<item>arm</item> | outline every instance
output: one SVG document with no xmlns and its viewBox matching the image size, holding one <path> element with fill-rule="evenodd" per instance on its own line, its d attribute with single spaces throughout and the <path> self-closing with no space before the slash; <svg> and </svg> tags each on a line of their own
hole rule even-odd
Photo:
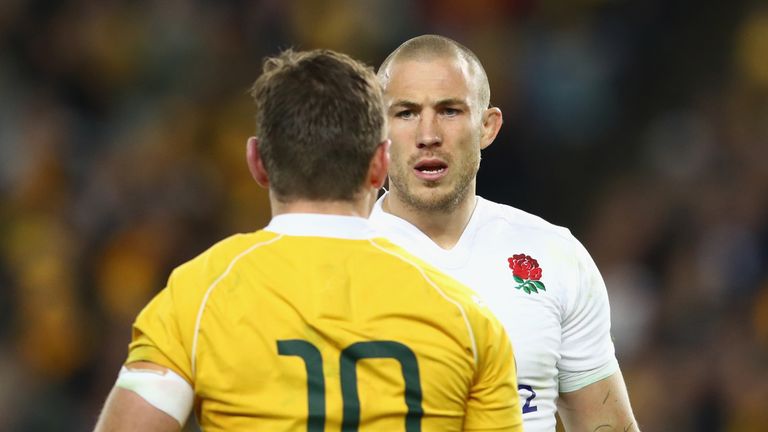
<svg viewBox="0 0 768 432">
<path fill-rule="evenodd" d="M 631 432 L 639 430 L 631 408 L 625 383 L 619 367 L 610 333 L 610 310 L 606 286 L 594 262 L 582 245 L 577 242 L 576 255 L 578 262 L 578 285 L 569 298 L 563 323 L 561 358 L 558 363 L 560 396 L 558 403 L 558 412 L 567 432 L 608 432 L 612 431 Z"/>
<path fill-rule="evenodd" d="M 175 418 L 151 404 L 136 392 L 123 388 L 116 384 L 108 396 L 103 410 L 95 427 L 95 432 L 145 431 L 154 432 L 179 431 L 182 426 Z M 151 370 L 163 373 L 167 372 L 166 368 L 147 362 L 137 362 L 130 365 L 130 370 Z"/>
<path fill-rule="evenodd" d="M 623 377 L 619 370 L 610 376 L 578 390 L 570 392 L 561 393 L 558 402 L 558 412 L 567 432 L 609 432 L 613 431 L 626 432 L 640 432 L 632 411 Z"/>
<path fill-rule="evenodd" d="M 199 273 L 195 273 L 196 267 L 187 264 L 173 271 L 166 287 L 162 290 L 142 309 L 133 325 L 132 340 L 129 346 L 128 357 L 108 398 L 95 428 L 96 432 L 119 431 L 179 431 L 185 423 L 193 407 L 195 396 L 190 359 L 190 348 L 195 318 L 202 291 L 194 282 L 199 279 Z"/>
<path fill-rule="evenodd" d="M 179 431 L 182 427 L 175 419 L 151 405 L 138 395 L 130 390 L 114 387 L 107 399 L 106 403 L 95 428 L 95 432 L 145 431 L 150 432 L 164 432 Z"/>
</svg>

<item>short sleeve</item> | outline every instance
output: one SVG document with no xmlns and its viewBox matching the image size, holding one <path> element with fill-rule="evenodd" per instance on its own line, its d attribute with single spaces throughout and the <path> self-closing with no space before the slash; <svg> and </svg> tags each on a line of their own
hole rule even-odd
<svg viewBox="0 0 768 432">
<path fill-rule="evenodd" d="M 566 307 L 562 328 L 561 358 L 558 363 L 559 377 L 559 391 L 568 392 L 577 390 L 609 376 L 619 369 L 610 332 L 610 307 L 605 283 L 593 260 L 581 243 L 574 239 L 578 270 L 578 284 L 570 293 Z"/>
<path fill-rule="evenodd" d="M 477 369 L 474 381 L 467 404 L 464 431 L 504 431 L 515 432 L 523 430 L 522 421 L 522 414 L 517 389 L 516 366 L 510 341 L 501 324 L 489 314 L 482 314 L 478 327 L 474 328 L 478 355 Z"/>
<path fill-rule="evenodd" d="M 139 361 L 146 361 L 170 368 L 183 377 L 189 382 L 193 382 L 192 378 L 190 354 L 183 340 L 179 322 L 178 306 L 174 301 L 172 284 L 173 277 L 167 287 L 158 293 L 139 314 L 133 325 L 132 338 L 129 348 L 127 363 Z"/>
</svg>

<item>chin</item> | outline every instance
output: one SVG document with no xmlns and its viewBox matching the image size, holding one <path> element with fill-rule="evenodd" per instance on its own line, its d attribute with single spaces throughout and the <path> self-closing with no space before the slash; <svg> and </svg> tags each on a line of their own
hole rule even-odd
<svg viewBox="0 0 768 432">
<path fill-rule="evenodd" d="M 424 190 L 419 193 L 409 197 L 408 202 L 415 208 L 425 211 L 449 211 L 455 209 L 459 201 L 455 193 L 441 193 L 433 189 L 429 190 Z"/>
<path fill-rule="evenodd" d="M 433 212 L 440 211 L 449 211 L 455 208 L 460 201 L 463 195 L 459 189 L 455 187 L 451 187 L 446 184 L 445 179 L 438 181 L 410 181 L 406 183 L 402 183 L 396 180 L 391 183 L 392 188 L 397 190 L 396 194 L 400 197 L 400 200 L 412 208 L 421 211 Z"/>
</svg>

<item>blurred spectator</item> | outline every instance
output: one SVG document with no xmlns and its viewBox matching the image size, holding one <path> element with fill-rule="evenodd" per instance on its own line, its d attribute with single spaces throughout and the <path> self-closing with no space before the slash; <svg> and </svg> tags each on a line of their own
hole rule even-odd
<svg viewBox="0 0 768 432">
<path fill-rule="evenodd" d="M 464 2 L 454 1 L 237 1 L 11 0 L 0 2 L 0 312 L 0 431 L 89 430 L 125 356 L 131 321 L 141 306 L 164 285 L 169 270 L 227 234 L 261 228 L 269 218 L 268 197 L 254 188 L 244 163 L 244 141 L 252 132 L 252 108 L 246 94 L 263 56 L 287 47 L 325 47 L 348 52 L 376 66 L 401 41 L 420 33 L 441 33 L 466 43 L 481 56 L 493 84 L 492 103 L 504 110 L 506 123 L 480 173 L 480 195 L 544 215 L 549 221 L 572 227 L 591 251 L 604 274 L 611 298 L 617 351 L 642 431 L 763 431 L 768 421 L 768 161 L 768 7 L 748 0 L 708 7 L 692 2 L 553 2 L 529 0 Z"/>
</svg>

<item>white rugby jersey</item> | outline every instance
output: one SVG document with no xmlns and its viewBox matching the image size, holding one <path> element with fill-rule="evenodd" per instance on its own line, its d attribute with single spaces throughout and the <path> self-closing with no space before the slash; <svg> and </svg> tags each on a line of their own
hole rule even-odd
<svg viewBox="0 0 768 432">
<path fill-rule="evenodd" d="M 610 310 L 605 284 L 594 262 L 584 247 L 566 228 L 553 225 L 538 217 L 517 209 L 477 197 L 477 205 L 458 243 L 451 250 L 444 250 L 412 224 L 381 209 L 382 197 L 377 201 L 370 218 L 375 227 L 391 240 L 475 290 L 504 325 L 511 339 L 517 364 L 519 391 L 525 430 L 529 432 L 553 432 L 556 425 L 555 415 L 558 392 L 574 391 L 609 376 L 619 370 L 610 333 Z"/>
</svg>

